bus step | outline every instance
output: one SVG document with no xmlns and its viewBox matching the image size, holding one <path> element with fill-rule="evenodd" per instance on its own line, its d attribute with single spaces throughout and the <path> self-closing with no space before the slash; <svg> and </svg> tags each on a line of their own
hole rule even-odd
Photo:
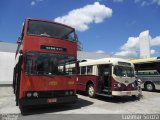
<svg viewBox="0 0 160 120">
<path fill-rule="evenodd" d="M 103 89 L 102 92 L 111 92 L 111 91 L 107 89 Z"/>
<path fill-rule="evenodd" d="M 112 95 L 104 93 L 95 93 L 98 95 L 108 97 L 112 97 Z"/>
</svg>

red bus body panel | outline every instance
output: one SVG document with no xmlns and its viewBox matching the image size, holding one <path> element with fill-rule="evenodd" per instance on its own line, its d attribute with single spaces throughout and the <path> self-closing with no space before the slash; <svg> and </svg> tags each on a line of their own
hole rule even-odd
<svg viewBox="0 0 160 120">
<path fill-rule="evenodd" d="M 76 77 L 62 76 L 31 76 L 21 75 L 21 79 L 23 79 L 23 81 L 21 81 L 20 90 L 21 91 L 20 94 L 20 98 L 23 98 L 25 94 L 24 92 L 27 91 L 46 91 L 63 90 L 75 90 L 76 88 L 76 86 L 75 81 Z"/>
<path fill-rule="evenodd" d="M 98 90 L 98 77 L 94 75 L 78 75 L 77 78 L 78 76 L 78 81 L 76 82 L 77 86 L 77 90 L 82 91 L 86 91 L 87 87 L 87 83 L 92 82 L 94 86 L 96 91 Z"/>
<path fill-rule="evenodd" d="M 77 46 L 76 42 L 74 42 L 63 40 L 58 39 L 54 38 L 33 36 L 28 36 L 24 37 L 25 41 L 24 39 L 23 46 L 23 52 L 31 51 L 42 52 L 56 53 L 70 55 L 74 55 L 76 58 L 77 52 Z M 41 44 L 42 45 L 46 45 L 60 47 L 68 49 L 64 52 L 55 51 L 49 50 L 44 50 L 40 49 Z"/>
</svg>

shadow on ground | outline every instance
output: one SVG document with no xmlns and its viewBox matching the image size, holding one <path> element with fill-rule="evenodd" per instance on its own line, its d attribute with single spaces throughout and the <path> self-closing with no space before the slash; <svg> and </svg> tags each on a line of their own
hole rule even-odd
<svg viewBox="0 0 160 120">
<path fill-rule="evenodd" d="M 26 115 L 24 116 L 29 115 L 41 114 L 46 113 L 53 113 L 71 110 L 80 109 L 82 107 L 88 106 L 93 104 L 94 103 L 80 98 L 79 98 L 77 102 L 73 104 L 56 105 L 44 106 L 40 106 L 32 108 L 30 107 L 26 108 L 21 111 L 22 115 Z"/>
<path fill-rule="evenodd" d="M 99 96 L 98 95 L 94 98 L 91 99 L 93 99 L 102 100 L 100 101 L 108 102 L 117 103 L 121 103 L 132 102 L 137 101 L 143 98 L 143 96 L 141 96 L 138 98 L 139 97 L 127 96 L 117 97 L 113 97 Z M 84 92 L 78 92 L 78 94 L 82 95 L 87 97 L 87 94 Z"/>
<path fill-rule="evenodd" d="M 146 91 L 144 88 L 143 91 L 150 92 L 156 93 L 160 93 L 160 90 L 148 91 Z"/>
<path fill-rule="evenodd" d="M 133 102 L 138 101 L 143 98 L 143 96 L 139 97 L 141 98 L 129 96 L 117 97 L 109 97 L 97 96 L 97 99 L 100 100 L 107 102 L 118 103 L 122 103 Z"/>
<path fill-rule="evenodd" d="M 157 91 L 153 91 L 159 93 L 160 93 L 160 90 L 155 90 Z"/>
</svg>

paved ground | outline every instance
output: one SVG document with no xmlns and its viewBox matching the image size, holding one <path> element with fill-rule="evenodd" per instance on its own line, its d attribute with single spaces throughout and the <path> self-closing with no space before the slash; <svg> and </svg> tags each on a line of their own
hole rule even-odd
<svg viewBox="0 0 160 120">
<path fill-rule="evenodd" d="M 79 99 L 77 103 L 75 104 L 65 105 L 50 107 L 30 109 L 26 110 L 26 114 L 29 115 L 34 116 L 50 114 L 76 114 L 135 114 L 160 114 L 160 91 L 156 92 L 149 92 L 143 91 L 143 98 L 139 100 L 132 99 L 131 97 L 117 98 L 98 97 L 94 99 L 88 97 L 83 94 L 82 93 L 78 95 Z M 0 87 L 0 114 L 20 114 L 20 111 L 18 107 L 16 106 L 15 105 L 15 99 L 11 87 Z"/>
</svg>

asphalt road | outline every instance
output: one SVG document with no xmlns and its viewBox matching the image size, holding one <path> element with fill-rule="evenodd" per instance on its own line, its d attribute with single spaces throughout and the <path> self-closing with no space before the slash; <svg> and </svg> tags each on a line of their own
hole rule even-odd
<svg viewBox="0 0 160 120">
<path fill-rule="evenodd" d="M 15 104 L 15 98 L 11 87 L 0 87 L 0 113 L 1 117 L 0 118 L 5 117 L 5 115 L 14 115 L 16 116 L 11 116 L 9 117 L 14 117 L 18 116 L 18 119 L 29 120 L 35 119 L 40 120 L 46 119 L 46 120 L 54 118 L 59 120 L 66 119 L 64 120 L 80 119 L 81 117 L 81 120 L 86 119 L 98 119 L 98 120 L 107 118 L 105 117 L 106 113 L 108 116 L 108 118 L 117 119 L 122 119 L 122 114 L 160 114 L 160 91 L 154 92 L 149 92 L 143 91 L 143 97 L 139 100 L 134 99 L 131 97 L 124 97 L 118 98 L 120 97 L 112 98 L 98 96 L 94 99 L 89 97 L 82 93 L 78 94 L 78 98 L 79 98 L 78 102 L 74 104 L 65 105 L 51 106 L 34 108 L 30 108 L 25 110 L 25 117 L 20 114 L 19 106 L 18 108 Z M 110 115 L 113 114 L 118 114 L 117 116 L 115 115 Z M 102 114 L 104 115 L 99 115 Z"/>
</svg>

